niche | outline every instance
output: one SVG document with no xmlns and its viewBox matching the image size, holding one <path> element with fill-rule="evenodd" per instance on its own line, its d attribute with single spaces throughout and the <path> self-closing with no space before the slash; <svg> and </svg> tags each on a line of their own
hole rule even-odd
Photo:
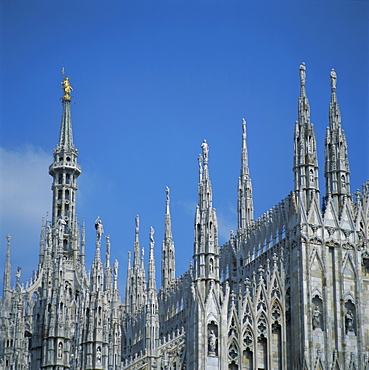
<svg viewBox="0 0 369 370">
<path fill-rule="evenodd" d="M 356 309 L 354 304 L 351 300 L 347 300 L 345 304 L 345 311 L 344 315 L 345 319 L 345 331 L 346 335 L 352 334 L 356 335 Z"/>
<path fill-rule="evenodd" d="M 218 356 L 218 327 L 215 321 L 211 321 L 208 325 L 207 332 L 208 330 L 208 355 L 211 356 Z"/>
<path fill-rule="evenodd" d="M 324 330 L 324 326 L 323 317 L 322 312 L 323 314 L 323 306 L 321 298 L 317 295 L 316 294 L 312 300 L 312 324 L 313 330 L 319 329 Z"/>
</svg>

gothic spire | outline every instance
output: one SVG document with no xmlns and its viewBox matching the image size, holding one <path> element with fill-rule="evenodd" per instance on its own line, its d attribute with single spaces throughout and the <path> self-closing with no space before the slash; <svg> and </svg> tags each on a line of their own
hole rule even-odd
<svg viewBox="0 0 369 370">
<path fill-rule="evenodd" d="M 8 302 L 10 298 L 10 294 L 11 274 L 11 264 L 10 260 L 11 240 L 11 236 L 7 234 L 7 249 L 5 266 L 4 273 L 3 294 L 4 299 Z"/>
<path fill-rule="evenodd" d="M 148 352 L 148 356 L 152 356 L 159 343 L 159 325 L 158 304 L 158 300 L 156 288 L 155 273 L 154 245 L 154 229 L 150 226 L 150 251 L 148 267 L 148 278 L 147 293 L 146 314 L 145 337 L 145 346 Z M 150 357 L 149 360 L 150 368 L 152 368 L 151 363 Z"/>
<path fill-rule="evenodd" d="M 96 243 L 95 256 L 92 265 L 92 287 L 93 291 L 101 290 L 103 287 L 103 268 L 101 260 L 101 244 L 102 236 L 104 232 L 103 225 L 101 219 L 98 217 L 95 222 L 96 236 Z"/>
<path fill-rule="evenodd" d="M 174 280 L 175 276 L 175 252 L 174 243 L 172 237 L 171 221 L 170 208 L 170 192 L 169 187 L 166 187 L 166 201 L 165 222 L 165 226 L 164 239 L 162 245 L 162 283 L 164 288 L 166 288 L 170 282 Z"/>
<path fill-rule="evenodd" d="M 134 252 L 134 257 L 133 266 L 135 267 L 140 265 L 140 250 L 139 231 L 139 217 L 140 216 L 136 215 L 135 222 L 136 227 L 135 228 L 135 233 Z"/>
<path fill-rule="evenodd" d="M 201 210 L 207 209 L 212 207 L 212 189 L 210 179 L 209 177 L 208 160 L 209 147 L 205 139 L 201 145 L 202 151 L 202 156 L 199 156 L 199 164 L 200 168 L 199 175 L 200 173 L 199 180 L 199 205 Z"/>
<path fill-rule="evenodd" d="M 350 173 L 347 149 L 347 144 L 345 134 L 341 127 L 341 116 L 337 98 L 336 90 L 337 76 L 333 68 L 330 73 L 331 91 L 331 98 L 329 110 L 329 127 L 327 127 L 325 146 L 325 167 L 326 189 L 326 201 L 328 197 L 332 197 L 337 210 L 340 211 L 343 202 L 345 197 L 350 194 Z"/>
<path fill-rule="evenodd" d="M 298 108 L 298 122 L 301 124 L 310 123 L 310 108 L 308 99 L 306 94 L 306 90 L 305 86 L 306 82 L 306 67 L 304 61 L 300 66 L 299 70 L 300 72 L 300 94 Z"/>
<path fill-rule="evenodd" d="M 72 229 L 75 227 L 76 209 L 76 197 L 77 185 L 76 180 L 81 173 L 81 166 L 77 163 L 78 151 L 73 144 L 72 125 L 70 107 L 71 98 L 70 94 L 73 89 L 70 85 L 69 79 L 67 76 L 62 83 L 64 92 L 62 99 L 63 110 L 60 131 L 59 142 L 57 146 L 54 150 L 54 160 L 49 169 L 49 173 L 53 178 L 53 183 L 52 187 L 53 193 L 52 227 L 56 227 L 59 219 L 66 221 L 66 232 L 69 236 L 65 238 L 66 250 L 71 250 L 70 240 L 74 234 Z"/>
<path fill-rule="evenodd" d="M 155 296 L 156 294 L 156 288 L 155 273 L 155 269 L 154 248 L 154 230 L 151 226 L 150 229 L 150 251 L 148 267 L 148 294 L 150 294 L 150 292 L 155 292 Z"/>
<path fill-rule="evenodd" d="M 218 226 L 216 212 L 212 207 L 212 189 L 209 176 L 208 163 L 208 158 L 209 148 L 205 139 L 201 146 L 203 155 L 199 157 L 199 173 L 198 196 L 198 204 L 196 208 L 195 223 L 194 259 L 195 265 L 195 279 L 205 279 L 219 279 L 219 258 L 218 235 Z"/>
<path fill-rule="evenodd" d="M 253 219 L 254 215 L 253 199 L 252 194 L 252 185 L 249 171 L 248 162 L 248 154 L 246 140 L 246 123 L 245 119 L 242 119 L 242 127 L 243 131 L 242 140 L 241 163 L 241 169 L 240 176 L 238 182 L 238 229 L 244 229 L 249 226 Z"/>
<path fill-rule="evenodd" d="M 131 268 L 130 259 L 130 253 L 129 256 L 126 287 L 126 305 L 128 312 L 132 313 L 141 308 L 144 303 L 146 299 L 146 293 L 147 289 L 146 282 L 146 274 L 144 266 L 143 248 L 141 254 L 141 264 L 140 261 L 140 252 L 139 229 L 139 216 L 137 215 L 135 219 L 136 226 L 135 231 L 134 253 L 133 260 L 133 265 Z"/>
<path fill-rule="evenodd" d="M 300 95 L 298 101 L 298 120 L 295 126 L 294 149 L 294 159 L 295 189 L 300 195 L 306 210 L 308 209 L 313 198 L 319 193 L 318 180 L 318 166 L 315 134 L 313 124 L 310 123 L 310 108 L 305 88 L 306 78 L 306 68 L 304 62 L 300 66 Z"/>
</svg>

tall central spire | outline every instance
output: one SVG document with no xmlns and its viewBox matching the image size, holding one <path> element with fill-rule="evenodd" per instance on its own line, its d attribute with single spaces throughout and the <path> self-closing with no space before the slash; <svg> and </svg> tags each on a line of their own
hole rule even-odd
<svg viewBox="0 0 369 370">
<path fill-rule="evenodd" d="M 49 173 L 53 178 L 53 183 L 52 188 L 53 192 L 52 225 L 55 229 L 61 222 L 64 226 L 64 235 L 61 236 L 65 251 L 71 248 L 71 241 L 73 237 L 76 218 L 76 198 L 77 184 L 76 180 L 81 173 L 81 166 L 77 163 L 78 151 L 73 144 L 72 124 L 70 108 L 71 99 L 70 94 L 72 90 L 68 77 L 62 82 L 64 93 L 62 100 L 63 110 L 60 131 L 59 142 L 53 153 L 55 158 L 49 169 Z"/>
</svg>

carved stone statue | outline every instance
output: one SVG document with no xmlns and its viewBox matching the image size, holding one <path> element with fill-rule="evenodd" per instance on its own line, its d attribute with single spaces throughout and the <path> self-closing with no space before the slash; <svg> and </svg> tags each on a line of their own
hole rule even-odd
<svg viewBox="0 0 369 370">
<path fill-rule="evenodd" d="M 201 173 L 202 169 L 202 159 L 203 159 L 201 154 L 199 154 L 198 159 L 199 170 Z"/>
<path fill-rule="evenodd" d="M 101 364 L 101 348 L 99 347 L 97 347 L 96 354 L 97 363 L 100 364 Z"/>
<path fill-rule="evenodd" d="M 98 241 L 99 240 L 100 240 L 102 235 L 104 232 L 104 231 L 101 219 L 98 217 L 95 222 L 95 227 Z"/>
<path fill-rule="evenodd" d="M 336 73 L 333 68 L 330 73 L 331 88 L 334 89 L 336 89 L 337 77 Z"/>
<path fill-rule="evenodd" d="M 314 311 L 313 309 L 313 314 L 312 321 L 313 329 L 320 328 L 320 318 L 321 314 L 318 306 L 315 306 Z"/>
<path fill-rule="evenodd" d="M 354 323 L 354 316 L 351 310 L 349 308 L 345 315 L 346 333 L 351 332 L 355 331 L 354 330 L 353 321 Z"/>
<path fill-rule="evenodd" d="M 169 201 L 170 201 L 170 190 L 168 186 L 166 186 L 166 200 Z"/>
<path fill-rule="evenodd" d="M 209 147 L 206 141 L 207 140 L 204 140 L 201 146 L 204 160 L 204 162 L 207 162 L 208 157 Z"/>
<path fill-rule="evenodd" d="M 64 345 L 60 342 L 59 341 L 58 348 L 58 358 L 62 358 L 63 346 Z"/>
<path fill-rule="evenodd" d="M 117 275 L 118 275 L 118 267 L 119 265 L 118 260 L 115 260 L 114 265 L 114 274 Z"/>
<path fill-rule="evenodd" d="M 216 353 L 216 345 L 217 339 L 215 334 L 213 330 L 210 330 L 208 337 L 208 343 L 209 351 L 209 355 L 213 355 L 213 357 Z"/>
<path fill-rule="evenodd" d="M 150 242 L 153 243 L 154 243 L 154 235 L 153 237 L 154 233 L 154 230 L 152 226 L 150 228 Z"/>
<path fill-rule="evenodd" d="M 50 224 L 47 224 L 46 231 L 47 229 L 46 233 L 47 237 L 47 245 L 50 249 L 52 246 L 52 232 Z"/>
<path fill-rule="evenodd" d="M 63 239 L 65 224 L 66 226 L 66 221 L 64 219 L 60 218 L 59 220 L 58 218 L 59 232 L 59 239 L 61 240 Z"/>
<path fill-rule="evenodd" d="M 306 81 L 306 67 L 304 61 L 300 66 L 299 70 L 300 72 L 300 82 L 301 86 L 304 86 Z"/>
<path fill-rule="evenodd" d="M 17 272 L 15 276 L 16 276 L 17 282 L 17 284 L 20 280 L 21 274 L 21 269 L 22 271 L 21 267 L 18 267 L 17 270 Z"/>
<path fill-rule="evenodd" d="M 136 229 L 136 233 L 138 233 L 139 229 L 139 217 L 137 214 L 135 219 Z"/>
</svg>

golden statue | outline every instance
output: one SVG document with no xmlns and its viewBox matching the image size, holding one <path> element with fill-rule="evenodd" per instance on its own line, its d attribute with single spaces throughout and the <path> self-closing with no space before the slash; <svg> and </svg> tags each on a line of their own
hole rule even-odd
<svg viewBox="0 0 369 370">
<path fill-rule="evenodd" d="M 64 81 L 60 83 L 64 86 L 61 88 L 63 89 L 65 94 L 64 93 L 63 99 L 70 100 L 71 98 L 70 94 L 73 89 L 70 84 L 69 79 L 69 77 L 66 77 Z"/>
</svg>

